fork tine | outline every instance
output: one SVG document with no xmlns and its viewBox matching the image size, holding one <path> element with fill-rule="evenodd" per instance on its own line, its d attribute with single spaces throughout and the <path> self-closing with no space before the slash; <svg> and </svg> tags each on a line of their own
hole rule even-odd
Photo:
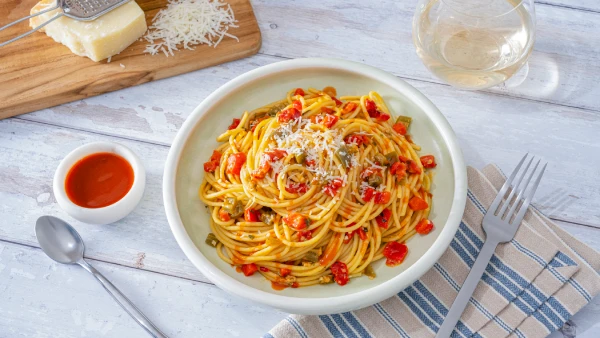
<svg viewBox="0 0 600 338">
<path fill-rule="evenodd" d="M 513 224 L 520 224 L 520 223 L 523 218 L 526 211 L 527 211 L 533 197 L 544 173 L 547 165 L 547 163 L 545 163 L 536 179 L 535 183 L 531 188 L 528 194 L 526 199 L 519 210 L 518 214 L 516 215 L 514 219 Z"/>
<path fill-rule="evenodd" d="M 530 182 L 538 167 L 541 161 L 542 160 L 538 160 L 538 161 L 529 175 L 526 181 L 523 186 L 520 190 L 513 204 L 510 209 L 506 215 L 506 218 L 507 222 L 510 222 L 511 216 L 514 212 L 518 205 L 521 200 L 522 197 L 525 193 L 526 192 Z"/>
<path fill-rule="evenodd" d="M 507 179 L 494 200 L 488 209 L 488 212 L 492 212 L 492 214 L 495 214 L 495 211 L 500 203 L 508 188 L 511 185 L 512 181 L 518 172 L 521 166 L 524 162 L 528 155 L 528 153 L 526 153 L 526 154 L 520 161 L 516 167 L 513 171 L 508 179 Z"/>
<path fill-rule="evenodd" d="M 513 197 L 518 190 L 519 192 L 519 187 L 522 181 L 530 167 L 531 164 L 535 157 L 534 155 L 529 161 L 527 165 L 519 177 L 516 183 L 515 184 L 511 184 L 512 188 L 510 193 L 505 202 L 500 209 L 500 210 L 497 215 L 501 219 L 503 219 L 504 214 L 506 210 L 510 204 Z M 528 186 L 526 185 L 523 187 L 525 188 Z"/>
</svg>

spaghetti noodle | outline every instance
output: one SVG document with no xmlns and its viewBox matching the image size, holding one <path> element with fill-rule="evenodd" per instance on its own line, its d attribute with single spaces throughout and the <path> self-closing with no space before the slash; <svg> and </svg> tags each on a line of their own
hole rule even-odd
<svg viewBox="0 0 600 338">
<path fill-rule="evenodd" d="M 392 122 L 390 112 L 379 94 L 372 92 L 364 96 L 349 96 L 337 98 L 335 88 L 327 87 L 322 90 L 310 89 L 306 92 L 301 88 L 290 90 L 285 98 L 242 115 L 241 119 L 235 119 L 227 131 L 216 139 L 222 143 L 204 165 L 205 175 L 199 190 L 199 198 L 207 205 L 211 215 L 210 228 L 206 243 L 216 248 L 220 258 L 248 276 L 258 272 L 272 282 L 274 288 L 295 287 L 329 283 L 346 284 L 350 278 L 361 276 L 376 277 L 371 263 L 385 257 L 387 266 L 399 265 L 408 253 L 405 241 L 416 233 L 428 234 L 434 226 L 428 219 L 432 197 L 429 192 L 433 175 L 427 169 L 436 167 L 434 156 L 418 157 L 419 148 L 407 133 L 412 118 L 403 116 Z"/>
</svg>

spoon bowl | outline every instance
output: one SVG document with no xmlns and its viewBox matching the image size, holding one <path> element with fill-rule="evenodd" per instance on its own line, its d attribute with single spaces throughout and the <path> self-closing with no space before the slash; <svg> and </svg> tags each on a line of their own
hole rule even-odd
<svg viewBox="0 0 600 338">
<path fill-rule="evenodd" d="M 82 239 L 76 230 L 71 225 L 60 219 L 52 216 L 43 216 L 37 219 L 35 229 L 35 233 L 41 248 L 50 258 L 57 262 L 65 264 L 74 264 L 83 259 L 84 249 L 84 244 Z"/>
</svg>

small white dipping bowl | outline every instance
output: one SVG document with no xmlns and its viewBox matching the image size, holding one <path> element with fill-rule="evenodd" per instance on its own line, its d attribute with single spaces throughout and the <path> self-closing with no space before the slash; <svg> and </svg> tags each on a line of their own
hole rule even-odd
<svg viewBox="0 0 600 338">
<path fill-rule="evenodd" d="M 53 189 L 55 197 L 58 203 L 69 215 L 78 220 L 86 223 L 102 225 L 115 222 L 123 218 L 133 211 L 142 198 L 145 188 L 146 175 L 145 170 L 141 161 L 129 148 L 119 144 L 107 142 L 95 142 L 80 146 L 68 154 L 60 163 L 55 173 L 53 183 Z M 134 174 L 134 181 L 132 186 L 126 195 L 118 201 L 108 206 L 100 208 L 87 208 L 77 205 L 71 201 L 67 195 L 65 185 L 66 177 L 70 169 L 80 160 L 87 156 L 96 153 L 114 153 L 124 158 L 132 167 Z"/>
</svg>

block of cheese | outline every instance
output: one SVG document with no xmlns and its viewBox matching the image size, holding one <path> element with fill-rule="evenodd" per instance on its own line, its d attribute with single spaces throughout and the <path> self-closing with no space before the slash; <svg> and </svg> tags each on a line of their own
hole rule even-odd
<svg viewBox="0 0 600 338">
<path fill-rule="evenodd" d="M 76 55 L 86 56 L 95 62 L 108 58 L 121 52 L 144 34 L 147 28 L 144 13 L 135 1 L 131 1 L 92 21 L 79 21 L 65 17 L 60 18 L 40 29 L 57 42 L 64 44 Z M 30 19 L 30 27 L 36 27 L 54 16 L 59 9 Z M 41 0 L 31 10 L 31 14 L 39 12 L 53 5 L 55 0 Z"/>
</svg>

